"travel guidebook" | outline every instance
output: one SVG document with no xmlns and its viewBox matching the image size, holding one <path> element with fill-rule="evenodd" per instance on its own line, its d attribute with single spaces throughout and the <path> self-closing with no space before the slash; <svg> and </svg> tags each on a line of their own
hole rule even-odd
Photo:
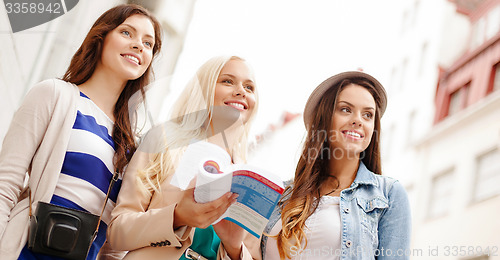
<svg viewBox="0 0 500 260">
<path fill-rule="evenodd" d="M 276 175 L 270 172 L 252 165 L 242 164 L 232 164 L 230 155 L 225 150 L 218 146 L 204 141 L 198 141 L 189 145 L 180 161 L 171 183 L 185 190 L 192 178 L 196 176 L 196 185 L 194 191 L 195 200 L 200 203 L 205 203 L 215 200 L 230 191 L 239 194 L 237 202 L 230 206 L 228 209 L 214 224 L 224 219 L 234 222 L 259 239 L 280 197 L 284 190 L 283 181 Z"/>
</svg>

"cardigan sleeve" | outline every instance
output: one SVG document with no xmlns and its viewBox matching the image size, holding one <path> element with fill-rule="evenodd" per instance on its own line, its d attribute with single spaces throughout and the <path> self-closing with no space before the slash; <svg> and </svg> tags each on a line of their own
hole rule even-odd
<svg viewBox="0 0 500 260">
<path fill-rule="evenodd" d="M 52 115 L 57 100 L 54 80 L 46 80 L 37 84 L 29 91 L 21 105 L 14 115 L 7 133 L 3 140 L 2 149 L 0 152 L 0 238 L 2 237 L 11 213 L 12 208 L 17 204 L 20 195 L 24 187 L 24 181 L 27 173 L 31 167 L 32 160 L 43 138 Z"/>
<path fill-rule="evenodd" d="M 126 171 L 116 205 L 112 213 L 112 220 L 108 227 L 108 241 L 115 250 L 125 250 L 130 251 L 151 246 L 174 247 L 178 248 L 190 246 L 190 234 L 193 228 L 188 226 L 183 232 L 177 232 L 173 228 L 174 211 L 176 204 L 173 200 L 162 207 L 154 208 L 150 207 L 150 205 L 154 192 L 143 192 L 138 185 L 137 173 L 139 169 L 144 169 L 149 161 L 149 154 L 138 150 L 134 155 Z M 163 197 L 168 197 L 169 194 L 162 194 Z"/>
</svg>

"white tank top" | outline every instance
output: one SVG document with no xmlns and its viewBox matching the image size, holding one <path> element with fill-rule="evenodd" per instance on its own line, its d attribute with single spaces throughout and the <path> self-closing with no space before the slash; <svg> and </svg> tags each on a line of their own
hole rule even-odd
<svg viewBox="0 0 500 260">
<path fill-rule="evenodd" d="M 305 222 L 305 232 L 308 242 L 306 247 L 302 250 L 295 246 L 291 247 L 291 259 L 298 260 L 317 260 L 326 259 L 324 260 L 340 259 L 341 251 L 341 226 L 339 204 L 339 197 L 326 196 L 322 196 L 317 209 Z M 280 260 L 276 240 L 274 237 L 269 237 L 267 241 L 266 250 L 264 253 L 266 260 Z M 277 235 L 282 228 L 281 218 L 272 229 L 269 235 Z M 303 248 L 305 245 L 305 241 L 301 242 Z"/>
</svg>

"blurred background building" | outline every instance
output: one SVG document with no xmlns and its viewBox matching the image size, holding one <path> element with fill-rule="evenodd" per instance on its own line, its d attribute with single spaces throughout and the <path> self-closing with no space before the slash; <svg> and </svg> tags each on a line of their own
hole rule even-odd
<svg viewBox="0 0 500 260">
<path fill-rule="evenodd" d="M 157 82 L 148 100 L 152 119 L 161 118 L 173 95 L 174 86 L 181 74 L 193 75 L 195 69 L 187 68 L 187 64 L 196 68 L 208 57 L 219 55 L 206 43 L 220 40 L 220 48 L 229 48 L 221 43 L 230 41 L 231 47 L 239 42 L 251 42 L 256 52 L 269 53 L 267 47 L 277 55 L 260 62 L 254 58 L 252 63 L 257 69 L 264 68 L 282 81 L 270 83 L 262 69 L 259 74 L 259 88 L 281 88 L 284 95 L 264 93 L 261 97 L 263 113 L 282 115 L 257 132 L 249 160 L 279 174 L 285 180 L 293 177 L 305 132 L 301 112 L 311 90 L 327 77 L 352 67 L 358 59 L 371 55 L 376 60 L 362 68 L 383 82 L 389 96 L 388 108 L 382 122 L 382 157 L 384 174 L 399 179 L 408 191 L 413 214 L 412 259 L 500 260 L 500 115 L 500 0 L 420 0 L 342 1 L 225 1 L 226 8 L 237 15 L 223 14 L 228 10 L 207 0 L 134 1 L 152 10 L 162 23 L 164 30 L 164 47 L 161 55 L 154 65 Z M 0 140 L 4 136 L 11 118 L 25 94 L 34 83 L 46 78 L 62 76 L 71 58 L 94 20 L 105 10 L 124 1 L 83 0 L 67 15 L 27 31 L 12 34 L 3 5 L 0 9 L 0 115 Z M 383 17 L 390 20 L 374 32 L 360 32 L 364 46 L 348 41 L 348 45 L 356 45 L 357 50 L 339 50 L 349 54 L 350 63 L 335 56 L 327 56 L 346 40 L 339 28 L 362 30 Z M 280 63 L 293 64 L 309 78 L 309 83 L 291 69 L 284 75 L 275 75 Z M 326 47 L 323 56 L 329 66 L 316 64 L 312 50 Z M 201 26 L 223 15 L 224 28 L 206 28 Z M 271 16 L 275 24 L 264 24 L 273 31 L 261 31 L 254 24 Z M 305 39 L 312 46 L 289 51 L 286 46 Z M 329 14 L 339 16 L 347 13 L 349 18 L 339 21 L 322 19 Z M 318 9 L 318 3 L 334 3 L 335 10 Z M 195 51 L 208 52 L 194 63 L 192 56 Z M 295 108 L 280 108 L 286 101 L 282 97 L 295 104 Z M 375 52 L 367 46 L 377 43 L 384 47 Z M 291 90 L 300 92 L 302 100 L 293 99 Z M 294 6 L 303 12 L 304 17 L 291 11 Z M 285 38 L 285 44 L 275 45 L 280 36 Z M 324 36 L 329 33 L 337 37 L 330 41 Z M 378 4 L 381 11 L 370 12 Z M 244 52 L 251 60 L 254 52 Z M 280 49 L 285 50 L 284 56 L 279 56 Z M 298 23 L 287 18 L 300 18 Z M 250 25 L 242 28 L 242 20 Z M 350 5 L 356 9 L 341 9 Z M 276 65 L 269 69 L 265 63 Z M 204 31 L 206 35 L 196 37 Z"/>
<path fill-rule="evenodd" d="M 499 259 L 500 233 L 500 222 L 497 217 L 500 213 L 500 135 L 500 68 L 500 0 L 470 1 L 450 1 L 455 5 L 456 15 L 466 18 L 467 24 L 463 27 L 466 37 L 457 39 L 442 48 L 457 48 L 458 52 L 448 61 L 439 63 L 439 75 L 434 86 L 435 93 L 433 103 L 435 110 L 431 126 L 426 134 L 413 143 L 418 159 L 413 164 L 417 170 L 412 188 L 416 197 L 415 230 L 413 242 L 415 247 L 420 248 L 439 247 L 443 252 L 446 246 L 457 246 L 453 250 L 458 249 L 458 257 L 454 259 Z M 443 38 L 454 39 L 447 29 L 442 34 Z M 491 254 L 494 250 L 496 256 L 479 256 L 489 249 Z M 472 252 L 478 257 L 470 257 Z"/>
<path fill-rule="evenodd" d="M 149 98 L 150 116 L 153 120 L 157 117 L 163 102 L 162 97 L 168 96 L 170 80 L 180 54 L 184 45 L 184 41 L 195 4 L 195 0 L 165 0 L 161 1 L 141 0 L 108 0 L 104 1 L 96 0 L 82 0 L 65 15 L 42 25 L 20 32 L 12 33 L 4 3 L 0 7 L 0 106 L 0 117 L 2 122 L 0 126 L 0 141 L 4 137 L 12 117 L 28 90 L 36 83 L 48 78 L 62 77 L 68 66 L 73 55 L 79 47 L 94 21 L 105 11 L 116 5 L 124 3 L 136 3 L 148 8 L 159 20 L 163 29 L 163 49 L 154 64 L 156 84 L 148 94 L 148 96 L 160 98 Z"/>
</svg>

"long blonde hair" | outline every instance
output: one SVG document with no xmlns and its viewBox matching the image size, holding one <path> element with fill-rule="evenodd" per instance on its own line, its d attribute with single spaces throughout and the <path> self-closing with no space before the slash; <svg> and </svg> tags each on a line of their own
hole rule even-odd
<svg viewBox="0 0 500 260">
<path fill-rule="evenodd" d="M 189 82 L 175 103 L 171 112 L 170 120 L 154 130 L 153 137 L 162 139 L 151 142 L 160 142 L 157 152 L 155 152 L 152 160 L 147 168 L 139 171 L 138 178 L 140 182 L 145 190 L 159 192 L 160 185 L 165 178 L 174 172 L 186 148 L 192 140 L 205 140 L 210 134 L 210 124 L 205 124 L 212 121 L 216 83 L 221 71 L 227 62 L 231 60 L 235 60 L 246 61 L 238 56 L 218 56 L 210 59 L 202 65 L 194 76 Z M 242 132 L 238 139 L 230 149 L 232 157 L 246 162 L 248 132 L 257 110 L 258 98 L 257 89 L 255 91 L 256 104 L 248 120 L 244 125 Z"/>
</svg>

